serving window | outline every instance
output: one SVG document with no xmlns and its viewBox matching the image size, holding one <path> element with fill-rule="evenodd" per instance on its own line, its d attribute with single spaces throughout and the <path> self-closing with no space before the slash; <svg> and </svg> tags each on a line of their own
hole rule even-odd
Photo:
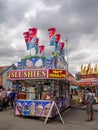
<svg viewBox="0 0 98 130">
<path fill-rule="evenodd" d="M 51 80 L 45 80 L 43 81 L 23 81 L 19 82 L 19 99 L 35 100 L 52 100 L 50 99 L 56 100 L 60 100 L 65 99 L 69 92 L 67 85 L 65 82 L 62 82 L 54 80 L 50 81 Z"/>
<path fill-rule="evenodd" d="M 50 100 L 50 95 L 51 91 L 50 93 L 51 87 L 50 82 L 49 81 L 43 82 L 42 81 L 30 82 L 29 81 L 27 82 L 22 81 L 18 84 L 20 85 L 19 90 L 19 99 L 26 99 L 31 100 L 29 99 L 36 100 Z"/>
</svg>

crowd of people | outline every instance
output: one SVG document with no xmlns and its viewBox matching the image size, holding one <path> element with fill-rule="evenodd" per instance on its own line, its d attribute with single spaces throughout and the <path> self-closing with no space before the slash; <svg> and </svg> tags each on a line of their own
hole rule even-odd
<svg viewBox="0 0 98 130">
<path fill-rule="evenodd" d="M 16 98 L 16 94 L 17 94 L 15 89 L 14 88 L 10 88 L 6 89 L 2 86 L 0 88 L 0 110 L 4 110 L 3 109 L 9 106 L 11 106 L 12 109 L 14 107 L 14 103 Z"/>
</svg>

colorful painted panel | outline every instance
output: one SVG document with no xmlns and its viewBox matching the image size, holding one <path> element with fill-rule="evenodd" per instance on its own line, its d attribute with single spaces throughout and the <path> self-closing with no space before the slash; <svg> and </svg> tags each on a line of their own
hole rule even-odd
<svg viewBox="0 0 98 130">
<path fill-rule="evenodd" d="M 28 116 L 47 117 L 47 115 L 50 109 L 52 102 L 50 101 L 45 101 L 39 100 L 41 101 L 37 100 L 17 100 L 16 103 L 15 111 L 15 115 L 21 115 Z M 67 108 L 69 107 L 70 101 L 69 103 L 69 98 L 67 98 L 62 100 L 61 100 L 57 102 L 56 101 L 59 110 L 62 111 Z M 49 117 L 51 118 L 52 117 L 56 116 L 58 113 L 56 107 L 54 106 Z"/>
<path fill-rule="evenodd" d="M 44 68 L 46 65 L 46 61 L 47 63 L 46 58 L 47 57 L 36 56 L 34 57 L 25 58 L 23 61 L 23 68 L 26 69 L 31 69 Z"/>
<path fill-rule="evenodd" d="M 49 111 L 51 105 L 51 101 L 43 101 L 29 100 L 17 100 L 16 102 L 15 115 L 20 115 L 31 116 L 46 117 Z M 50 116 L 51 118 L 51 115 Z"/>
</svg>

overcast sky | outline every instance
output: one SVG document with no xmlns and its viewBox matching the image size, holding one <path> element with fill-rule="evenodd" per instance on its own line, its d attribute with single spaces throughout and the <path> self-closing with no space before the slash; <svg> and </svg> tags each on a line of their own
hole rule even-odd
<svg viewBox="0 0 98 130">
<path fill-rule="evenodd" d="M 36 27 L 38 28 L 38 35 L 40 39 L 40 45 L 47 45 L 47 49 L 48 47 L 49 42 L 48 33 L 48 28 L 55 27 L 57 32 L 61 34 L 61 36 L 62 42 L 69 38 L 68 51 L 68 55 L 69 71 L 73 74 L 81 70 L 80 69 L 81 64 L 87 64 L 89 63 L 94 64 L 98 63 L 98 0 L 0 0 L 0 54 L 0 66 L 6 65 L 10 65 L 13 63 L 17 63 L 20 59 L 29 54 L 29 51 L 26 50 L 26 47 L 25 42 L 23 36 L 23 32 L 27 31 L 29 29 L 27 28 Z"/>
</svg>

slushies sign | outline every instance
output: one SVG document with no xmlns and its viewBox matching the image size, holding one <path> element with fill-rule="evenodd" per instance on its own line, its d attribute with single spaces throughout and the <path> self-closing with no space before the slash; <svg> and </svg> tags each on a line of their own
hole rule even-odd
<svg viewBox="0 0 98 130">
<path fill-rule="evenodd" d="M 36 69 L 38 70 L 35 69 L 33 70 L 11 70 L 9 73 L 9 79 L 11 80 L 15 80 L 30 79 L 36 79 L 51 78 L 66 78 L 66 71 L 64 70 L 60 70 L 48 69 L 50 70 L 46 69 Z"/>
</svg>

